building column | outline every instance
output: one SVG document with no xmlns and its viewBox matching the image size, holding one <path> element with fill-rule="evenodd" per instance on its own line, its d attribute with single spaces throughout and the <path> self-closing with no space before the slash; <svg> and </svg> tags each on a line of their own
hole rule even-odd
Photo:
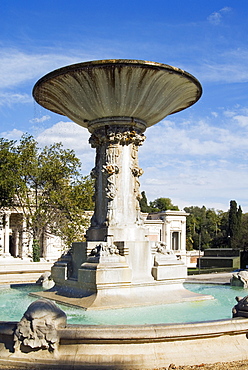
<svg viewBox="0 0 248 370">
<path fill-rule="evenodd" d="M 4 234 L 3 251 L 2 255 L 3 254 L 5 256 L 10 256 L 9 248 L 9 244 L 10 228 L 10 218 L 11 212 L 5 212 L 4 217 L 4 222 L 3 226 Z"/>
<path fill-rule="evenodd" d="M 171 229 L 170 231 L 171 227 L 170 222 L 166 221 L 165 222 L 165 237 L 166 249 L 171 250 L 172 248 L 172 243 L 171 245 L 172 240 Z"/>
<path fill-rule="evenodd" d="M 0 217 L 0 242 L 1 246 L 0 255 L 2 255 L 4 251 L 4 213 L 1 212 Z"/>
<path fill-rule="evenodd" d="M 187 220 L 181 222 L 181 243 L 180 248 L 182 252 L 186 252 L 186 221 Z"/>
</svg>

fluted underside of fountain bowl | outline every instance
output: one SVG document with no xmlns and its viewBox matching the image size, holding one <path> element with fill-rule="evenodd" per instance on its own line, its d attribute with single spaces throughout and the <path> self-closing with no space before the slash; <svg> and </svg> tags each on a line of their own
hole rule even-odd
<svg viewBox="0 0 248 370">
<path fill-rule="evenodd" d="M 190 74 L 177 68 L 163 64 L 150 62 L 129 60 L 103 60 L 76 64 L 53 71 L 39 80 L 34 87 L 33 96 L 40 105 L 56 113 L 64 115 L 80 125 L 90 129 L 90 122 L 101 118 L 107 121 L 113 117 L 130 117 L 134 120 L 144 121 L 146 127 L 152 126 L 170 114 L 180 111 L 192 105 L 200 98 L 202 91 L 200 83 Z"/>
</svg>

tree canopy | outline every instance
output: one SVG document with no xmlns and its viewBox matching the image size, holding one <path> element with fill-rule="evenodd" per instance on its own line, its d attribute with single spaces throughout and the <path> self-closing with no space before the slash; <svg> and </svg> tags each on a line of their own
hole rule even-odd
<svg viewBox="0 0 248 370">
<path fill-rule="evenodd" d="M 172 204 L 172 202 L 170 198 L 158 198 L 153 201 L 150 201 L 148 206 L 146 195 L 144 190 L 143 192 L 142 190 L 141 195 L 142 197 L 140 201 L 140 207 L 142 212 L 150 212 L 148 213 L 155 212 L 163 212 L 169 210 L 179 210 L 178 206 Z"/>
<path fill-rule="evenodd" d="M 188 249 L 194 248 L 195 249 L 202 248 L 200 249 L 213 248 L 232 248 L 247 249 L 248 247 L 247 237 L 248 229 L 248 215 L 243 215 L 242 212 L 241 206 L 237 206 L 236 200 L 231 200 L 229 209 L 226 213 L 220 210 L 216 211 L 213 209 L 206 209 L 206 207 L 185 207 L 184 209 L 189 215 L 187 218 L 187 245 Z"/>
<path fill-rule="evenodd" d="M 4 139 L 0 139 L 0 208 L 10 207 L 16 208 L 22 211 L 27 225 L 27 229 L 32 235 L 33 240 L 40 245 L 43 235 L 50 232 L 56 235 L 60 235 L 67 245 L 70 245 L 72 241 L 82 240 L 85 227 L 87 223 L 87 219 L 84 213 L 85 210 L 92 210 L 94 206 L 92 198 L 94 185 L 92 180 L 88 177 L 82 177 L 80 173 L 80 162 L 72 150 L 64 149 L 61 143 L 56 143 L 39 150 L 38 144 L 32 136 L 27 134 L 23 135 L 19 143 L 11 140 Z"/>
</svg>

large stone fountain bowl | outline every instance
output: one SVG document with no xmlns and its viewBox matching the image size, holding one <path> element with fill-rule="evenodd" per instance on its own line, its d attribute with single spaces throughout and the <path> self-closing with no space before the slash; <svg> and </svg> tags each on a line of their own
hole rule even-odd
<svg viewBox="0 0 248 370">
<path fill-rule="evenodd" d="M 143 126 L 144 130 L 160 121 L 168 115 L 178 112 L 194 104 L 201 97 L 202 89 L 198 80 L 190 74 L 178 68 L 163 64 L 148 61 L 115 59 L 113 60 L 103 60 L 87 62 L 71 65 L 58 69 L 42 77 L 35 85 L 33 89 L 34 99 L 42 106 L 56 113 L 66 116 L 75 122 L 91 131 L 98 123 L 105 122 L 120 121 L 124 123 L 131 120 L 136 125 Z"/>
</svg>

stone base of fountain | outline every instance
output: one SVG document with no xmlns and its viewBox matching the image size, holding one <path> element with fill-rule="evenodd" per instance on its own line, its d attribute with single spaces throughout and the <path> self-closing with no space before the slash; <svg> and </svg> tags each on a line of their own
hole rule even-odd
<svg viewBox="0 0 248 370">
<path fill-rule="evenodd" d="M 97 292 L 89 294 L 87 291 L 80 290 L 76 288 L 66 286 L 66 287 L 55 287 L 49 291 L 30 293 L 31 296 L 41 297 L 55 301 L 59 303 L 82 308 L 89 310 L 97 310 L 121 308 L 140 306 L 149 306 L 174 303 L 188 301 L 197 301 L 209 299 L 213 299 L 213 297 L 209 295 L 203 295 L 191 292 L 185 289 L 182 284 L 184 280 L 181 280 L 181 283 L 167 282 L 161 282 L 153 284 L 131 285 L 127 287 L 108 289 L 98 289 Z"/>
<path fill-rule="evenodd" d="M 62 257 L 52 268 L 52 276 L 57 285 L 46 292 L 39 292 L 32 295 L 54 300 L 58 302 L 87 309 L 108 309 L 150 305 L 156 305 L 179 302 L 187 300 L 200 300 L 212 298 L 211 296 L 202 295 L 188 291 L 183 286 L 187 273 L 187 267 L 182 261 L 178 260 L 172 252 L 160 247 L 156 249 L 153 242 L 117 242 L 109 248 L 108 243 L 97 242 L 74 243 L 72 254 Z"/>
</svg>

